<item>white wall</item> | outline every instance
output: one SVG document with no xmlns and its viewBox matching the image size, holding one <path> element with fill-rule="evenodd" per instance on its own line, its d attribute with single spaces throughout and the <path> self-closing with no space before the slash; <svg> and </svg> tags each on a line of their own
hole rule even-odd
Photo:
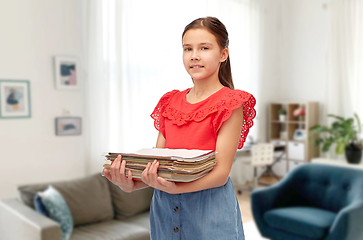
<svg viewBox="0 0 363 240">
<path fill-rule="evenodd" d="M 329 29 L 328 6 L 330 0 L 268 0 L 262 2 L 265 9 L 264 20 L 264 38 L 262 76 L 262 80 L 260 92 L 260 99 L 256 99 L 265 107 L 259 115 L 261 123 L 260 138 L 262 141 L 266 139 L 267 131 L 266 127 L 267 109 L 268 102 L 275 101 L 316 101 L 320 103 L 320 119 L 323 118 L 326 103 L 327 63 L 326 58 L 328 46 L 328 33 Z"/>
<path fill-rule="evenodd" d="M 39 182 L 69 179 L 85 175 L 86 154 L 85 147 L 85 132 L 80 136 L 55 136 L 55 117 L 63 116 L 63 109 L 68 110 L 72 116 L 84 117 L 84 91 L 61 91 L 55 89 L 53 69 L 53 56 L 58 55 L 73 56 L 80 57 L 81 53 L 80 23 L 80 12 L 75 0 L 13 0 L 9 1 L 0 0 L 0 79 L 29 80 L 31 87 L 31 118 L 19 119 L 0 119 L 0 199 L 17 196 L 16 185 Z"/>
<path fill-rule="evenodd" d="M 280 51 L 280 71 L 281 75 L 280 82 L 280 100 L 317 101 L 321 103 L 323 109 L 326 101 L 326 93 L 325 89 L 327 82 L 327 63 L 326 59 L 328 47 L 328 32 L 329 28 L 328 7 L 327 7 L 329 0 L 284 0 L 281 5 L 280 14 L 280 18 L 281 26 L 279 47 Z"/>
</svg>

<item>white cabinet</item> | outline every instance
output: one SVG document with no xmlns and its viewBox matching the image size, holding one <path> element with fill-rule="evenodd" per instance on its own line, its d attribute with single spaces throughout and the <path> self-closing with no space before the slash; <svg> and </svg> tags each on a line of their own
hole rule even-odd
<svg viewBox="0 0 363 240">
<path fill-rule="evenodd" d="M 304 161 L 305 159 L 305 143 L 301 142 L 290 142 L 289 141 L 287 150 L 288 154 L 288 158 L 292 160 L 297 160 Z"/>
</svg>

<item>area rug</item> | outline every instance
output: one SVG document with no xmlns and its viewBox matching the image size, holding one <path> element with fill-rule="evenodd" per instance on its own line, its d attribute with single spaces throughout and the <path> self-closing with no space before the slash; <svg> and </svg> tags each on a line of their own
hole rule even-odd
<svg viewBox="0 0 363 240">
<path fill-rule="evenodd" d="M 250 221 L 248 222 L 243 224 L 244 232 L 245 236 L 245 240 L 268 240 L 267 238 L 263 238 L 260 234 L 256 225 L 254 221 Z"/>
</svg>

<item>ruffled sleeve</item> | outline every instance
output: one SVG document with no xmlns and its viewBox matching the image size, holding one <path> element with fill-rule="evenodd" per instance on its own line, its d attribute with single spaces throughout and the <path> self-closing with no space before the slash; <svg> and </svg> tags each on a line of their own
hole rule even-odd
<svg viewBox="0 0 363 240">
<path fill-rule="evenodd" d="M 232 90 L 227 94 L 226 94 L 219 107 L 217 115 L 213 122 L 214 128 L 217 133 L 224 122 L 229 119 L 232 114 L 233 110 L 237 109 L 243 105 L 243 122 L 238 149 L 242 148 L 249 132 L 249 130 L 253 125 L 253 120 L 256 116 L 256 112 L 254 108 L 256 103 L 256 101 L 253 95 L 247 92 L 239 90 Z"/>
<path fill-rule="evenodd" d="M 169 92 L 168 92 L 162 96 L 154 110 L 151 115 L 151 116 L 154 120 L 154 125 L 156 129 L 160 132 L 162 132 L 162 133 L 165 138 L 165 119 L 163 115 L 162 114 L 169 103 L 171 98 L 178 92 L 180 92 L 178 90 L 174 90 Z"/>
</svg>

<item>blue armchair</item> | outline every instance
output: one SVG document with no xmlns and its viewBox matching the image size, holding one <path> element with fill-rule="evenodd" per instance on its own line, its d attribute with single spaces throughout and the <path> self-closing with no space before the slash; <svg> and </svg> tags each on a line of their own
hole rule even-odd
<svg viewBox="0 0 363 240">
<path fill-rule="evenodd" d="M 255 189 L 251 194 L 251 198 L 252 212 L 257 226 L 261 234 L 265 237 L 274 240 L 363 240 L 363 171 L 351 168 L 319 164 L 304 164 L 293 170 L 278 183 L 269 187 L 260 189 Z"/>
</svg>

